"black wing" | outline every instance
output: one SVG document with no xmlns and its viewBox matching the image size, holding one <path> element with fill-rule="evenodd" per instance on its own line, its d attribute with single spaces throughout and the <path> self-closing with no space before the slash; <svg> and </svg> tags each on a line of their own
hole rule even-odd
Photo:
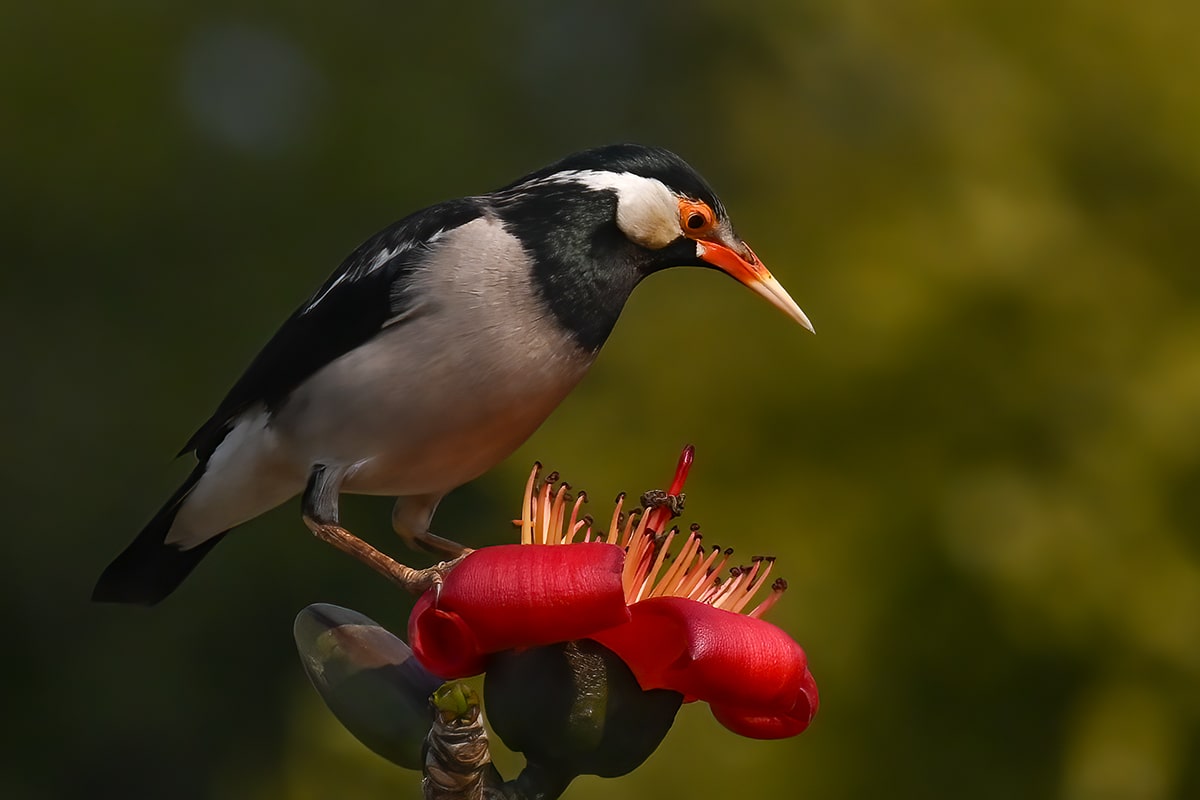
<svg viewBox="0 0 1200 800">
<path fill-rule="evenodd" d="M 381 231 L 357 248 L 310 299 L 292 314 L 258 354 L 219 405 L 212 417 L 193 434 L 179 454 L 194 450 L 203 464 L 229 432 L 233 420 L 252 404 L 261 403 L 275 410 L 299 384 L 330 362 L 372 338 L 393 319 L 410 309 L 417 298 L 405 292 L 406 276 L 421 259 L 424 251 L 436 233 L 457 228 L 483 215 L 483 207 L 477 198 L 450 201 L 419 211 Z"/>
</svg>

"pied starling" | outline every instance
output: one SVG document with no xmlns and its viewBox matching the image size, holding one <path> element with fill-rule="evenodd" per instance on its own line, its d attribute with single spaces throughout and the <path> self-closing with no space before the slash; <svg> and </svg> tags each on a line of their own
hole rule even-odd
<svg viewBox="0 0 1200 800">
<path fill-rule="evenodd" d="M 725 272 L 811 331 L 807 317 L 736 233 L 723 206 L 705 180 L 677 155 L 660 148 L 623 144 L 578 152 L 491 193 L 444 202 L 412 214 L 368 239 L 286 320 L 183 449 L 198 459 L 194 470 L 126 550 L 103 572 L 92 597 L 100 601 L 154 604 L 168 596 L 227 531 L 303 493 L 305 519 L 314 532 L 337 526 L 339 492 L 397 496 L 392 527 L 409 543 L 452 556 L 462 549 L 428 531 L 433 513 L 443 495 L 491 469 L 525 441 L 579 382 L 595 359 L 635 287 L 650 274 L 675 266 L 711 267 Z"/>
</svg>

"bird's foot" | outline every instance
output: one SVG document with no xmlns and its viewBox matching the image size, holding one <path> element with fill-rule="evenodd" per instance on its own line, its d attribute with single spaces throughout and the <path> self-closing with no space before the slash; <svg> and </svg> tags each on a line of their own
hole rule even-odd
<svg viewBox="0 0 1200 800">
<path fill-rule="evenodd" d="M 471 549 L 451 540 L 439 536 L 429 531 L 429 526 L 435 511 L 442 497 L 440 493 L 422 495 L 411 495 L 398 497 L 392 512 L 392 528 L 409 547 L 431 553 L 443 559 L 452 560 L 471 552 Z"/>
<path fill-rule="evenodd" d="M 457 559 L 472 552 L 472 549 L 452 540 L 447 539 L 427 531 L 414 537 L 415 543 L 428 552 L 449 559 Z"/>
<path fill-rule="evenodd" d="M 316 537 L 357 559 L 402 588 L 415 595 L 421 595 L 429 589 L 440 585 L 445 577 L 465 555 L 464 553 L 453 560 L 422 569 L 415 569 L 399 563 L 339 525 L 319 522 L 305 514 L 304 523 Z"/>
</svg>

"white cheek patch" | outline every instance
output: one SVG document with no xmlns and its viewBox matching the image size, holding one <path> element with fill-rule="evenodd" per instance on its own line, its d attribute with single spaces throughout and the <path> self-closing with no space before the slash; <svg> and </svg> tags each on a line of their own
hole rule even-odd
<svg viewBox="0 0 1200 800">
<path fill-rule="evenodd" d="M 599 171 L 579 171 L 572 173 L 561 173 L 559 177 L 565 176 L 591 188 L 615 191 L 618 199 L 617 223 L 622 232 L 635 243 L 650 249 L 660 249 L 680 237 L 679 206 L 676 196 L 660 181 L 628 173 L 615 173 Z"/>
</svg>

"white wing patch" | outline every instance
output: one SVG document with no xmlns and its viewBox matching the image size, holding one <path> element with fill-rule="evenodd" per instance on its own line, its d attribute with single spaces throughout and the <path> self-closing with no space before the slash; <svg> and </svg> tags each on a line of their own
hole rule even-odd
<svg viewBox="0 0 1200 800">
<path fill-rule="evenodd" d="M 300 314 L 306 314 L 322 302 L 322 300 L 341 284 L 348 281 L 357 281 L 371 274 L 399 255 L 410 250 L 420 247 L 428 248 L 444 236 L 446 229 L 440 229 L 428 237 L 421 240 L 407 240 L 391 248 L 384 248 L 379 251 L 368 261 L 362 262 L 338 275 L 336 279 L 317 294 L 304 308 Z"/>
</svg>

